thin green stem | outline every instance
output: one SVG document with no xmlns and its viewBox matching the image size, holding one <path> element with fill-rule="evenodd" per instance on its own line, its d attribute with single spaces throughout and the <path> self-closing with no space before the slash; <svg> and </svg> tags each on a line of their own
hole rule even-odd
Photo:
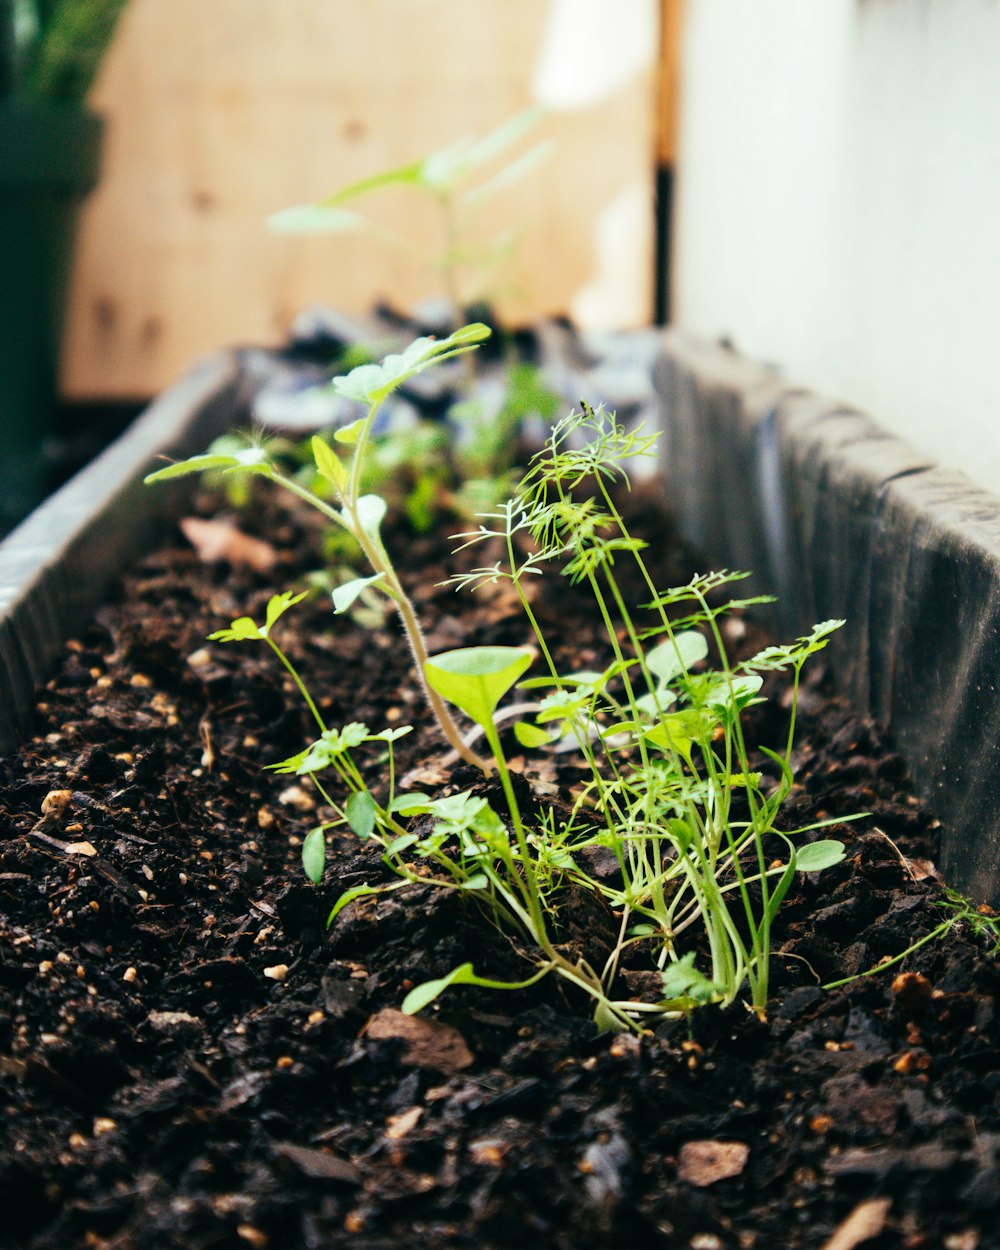
<svg viewBox="0 0 1000 1250">
<path fill-rule="evenodd" d="M 317 724 L 321 732 L 326 732 L 327 727 L 318 709 L 301 678 L 294 666 L 279 646 L 265 633 L 265 640 L 291 676 Z"/>
</svg>

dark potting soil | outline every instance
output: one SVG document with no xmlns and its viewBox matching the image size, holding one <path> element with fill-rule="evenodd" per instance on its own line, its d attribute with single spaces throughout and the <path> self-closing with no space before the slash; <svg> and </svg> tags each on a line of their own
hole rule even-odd
<svg viewBox="0 0 1000 1250">
<path fill-rule="evenodd" d="M 0 1247 L 51 1248 L 484 1247 L 886 1248 L 968 1250 L 1000 1246 L 1000 1059 L 995 1040 L 1000 967 L 962 924 L 891 970 L 830 991 L 822 983 L 867 969 L 930 932 L 944 917 L 932 873 L 936 825 L 910 793 L 902 766 L 873 729 L 824 692 L 817 662 L 803 691 L 790 824 L 866 810 L 870 817 L 835 828 L 850 848 L 845 863 L 796 883 L 776 926 L 769 1018 L 710 1007 L 641 1038 L 597 1033 L 585 1007 L 550 979 L 517 994 L 455 988 L 417 1019 L 397 1012 L 408 987 L 471 959 L 479 971 L 517 977 L 525 967 L 478 913 L 423 885 L 347 908 L 327 932 L 325 914 L 343 889 L 378 876 L 379 862 L 348 834 L 333 834 L 325 880 L 315 888 L 301 877 L 299 842 L 319 818 L 315 791 L 261 768 L 300 749 L 311 735 L 306 712 L 266 648 L 206 644 L 205 635 L 296 582 L 316 536 L 282 520 L 270 573 L 202 561 L 181 541 L 148 558 L 128 575 L 116 601 L 80 627 L 41 697 L 35 734 L 0 771 Z M 394 621 L 371 633 L 332 615 L 322 597 L 283 618 L 280 639 L 319 696 L 330 724 L 415 725 L 398 744 L 401 769 L 423 790 L 450 782 L 452 773 L 417 692 Z M 445 574 L 440 540 L 398 536 L 434 651 L 461 644 L 526 642 L 524 619 L 503 589 L 479 598 L 435 587 Z M 566 668 L 599 663 L 603 644 L 572 588 L 558 578 L 540 591 L 537 609 L 549 624 L 562 618 Z M 532 755 L 521 764 L 540 795 L 576 779 L 573 758 Z M 776 681 L 753 720 L 759 742 L 780 743 L 788 695 Z M 687 580 L 653 514 L 658 585 Z M 603 916 L 569 917 L 593 939 Z"/>
</svg>

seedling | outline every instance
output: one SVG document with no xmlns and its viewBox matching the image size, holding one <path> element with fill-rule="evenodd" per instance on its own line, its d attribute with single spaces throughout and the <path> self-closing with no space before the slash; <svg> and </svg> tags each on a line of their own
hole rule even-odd
<svg viewBox="0 0 1000 1250">
<path fill-rule="evenodd" d="M 515 115 L 484 136 L 464 138 L 414 161 L 356 181 L 318 202 L 285 209 L 268 218 L 272 230 L 293 234 L 368 232 L 390 246 L 416 255 L 437 274 L 454 316 L 474 302 L 489 302 L 498 292 L 497 272 L 511 253 L 519 231 L 515 226 L 484 240 L 475 226 L 480 208 L 494 197 L 512 189 L 550 154 L 550 141 L 524 145 L 544 114 L 536 107 Z M 508 363 L 501 403 L 488 406 L 476 388 L 475 358 L 469 354 L 463 358 L 458 401 L 450 407 L 445 424 L 423 422 L 416 429 L 370 439 L 364 468 L 372 490 L 402 495 L 402 508 L 417 531 L 431 528 L 445 499 L 449 510 L 468 519 L 485 507 L 493 507 L 509 493 L 523 420 L 536 415 L 548 426 L 555 417 L 558 400 L 531 363 Z M 436 249 L 380 226 L 354 208 L 357 203 L 392 188 L 403 189 L 434 203 L 440 218 L 439 245 Z"/>
<path fill-rule="evenodd" d="M 525 980 L 507 984 L 478 974 L 468 962 L 410 992 L 403 1009 L 419 1011 L 454 984 L 517 988 L 552 973 L 589 997 L 601 1027 L 635 1029 L 709 1002 L 732 1003 L 746 988 L 753 1011 L 766 1011 L 773 920 L 797 872 L 818 872 L 844 858 L 842 843 L 827 838 L 802 845 L 801 836 L 836 822 L 824 820 L 796 830 L 782 827 L 781 808 L 793 785 L 792 754 L 799 675 L 809 657 L 824 648 L 841 621 L 825 621 L 789 646 L 770 647 L 740 664 L 730 662 L 719 621 L 727 613 L 762 601 L 757 597 L 718 603 L 718 593 L 746 575 L 726 572 L 695 576 L 686 585 L 659 590 L 614 500 L 611 485 L 629 459 L 649 453 L 653 440 L 587 408 L 557 423 L 514 496 L 465 538 L 465 545 L 498 541 L 506 557 L 453 579 L 459 587 L 506 580 L 520 600 L 546 675 L 524 679 L 536 652 L 526 647 L 471 647 L 428 656 L 419 623 L 382 541 L 385 499 L 359 489 L 375 413 L 396 386 L 433 363 L 472 350 L 489 331 L 473 324 L 439 342 L 420 338 L 401 354 L 354 369 L 332 385 L 361 404 L 366 414 L 335 436 L 339 450 L 318 437 L 311 445 L 316 469 L 333 487 L 339 509 L 276 468 L 262 449 L 201 456 L 150 475 L 153 481 L 201 470 L 260 473 L 304 499 L 357 541 L 372 569 L 334 590 L 333 611 L 345 614 L 363 594 L 380 594 L 396 608 L 414 654 L 416 674 L 446 738 L 460 757 L 499 777 L 502 803 L 468 791 L 441 797 L 396 792 L 393 743 L 408 727 L 372 733 L 361 723 L 329 728 L 272 631 L 300 597 L 285 593 L 271 599 L 262 626 L 244 616 L 213 636 L 219 642 L 263 641 L 275 652 L 305 698 L 319 735 L 305 750 L 273 767 L 312 779 L 335 819 L 310 832 L 303 846 L 303 867 L 313 882 L 322 879 L 327 831 L 338 824 L 378 846 L 394 881 L 358 886 L 339 897 L 329 920 L 359 898 L 419 882 L 473 897 L 535 965 Z M 517 683 L 544 694 L 514 730 L 523 749 L 547 751 L 556 740 L 575 749 L 590 768 L 568 814 L 522 812 L 497 723 L 500 704 Z M 551 570 L 588 589 L 604 626 L 608 655 L 600 671 L 564 673 L 556 663 L 557 649 L 534 614 L 525 583 Z M 559 914 L 568 890 L 593 894 L 616 920 L 618 937 L 611 952 L 597 962 L 564 946 Z M 792 710 L 782 751 L 763 749 L 753 759 L 744 739 L 743 715 L 762 699 L 763 674 L 781 669 L 792 674 Z M 621 963 L 640 954 L 661 974 L 660 993 L 646 998 L 621 997 Z M 388 755 L 388 776 L 378 795 L 368 787 L 353 754 L 376 742 Z M 587 850 L 611 850 L 619 868 L 617 880 L 596 879 L 587 867 Z M 452 707 L 482 730 L 492 759 L 482 759 L 465 743 Z M 628 603 L 620 572 L 629 562 L 647 591 L 643 607 Z"/>
<path fill-rule="evenodd" d="M 305 501 L 356 541 L 373 570 L 372 575 L 353 579 L 334 591 L 334 611 L 346 613 L 365 590 L 376 590 L 389 600 L 399 615 L 414 658 L 416 671 L 428 702 L 448 742 L 461 758 L 488 771 L 488 765 L 466 746 L 445 702 L 427 683 L 423 673 L 428 654 L 417 614 L 401 583 L 380 535 L 380 528 L 388 507 L 382 496 L 361 492 L 362 470 L 379 406 L 404 382 L 430 366 L 474 350 L 491 332 L 486 326 L 474 322 L 440 341 L 419 337 L 401 353 L 387 356 L 381 364 L 362 364 L 331 383 L 336 392 L 359 403 L 365 414 L 335 434 L 335 440 L 347 451 L 344 459 L 323 439 L 315 435 L 311 444 L 317 472 L 333 489 L 339 508 L 279 469 L 263 445 L 199 455 L 154 472 L 146 477 L 147 484 L 205 471 L 260 475 L 269 478 Z"/>
<path fill-rule="evenodd" d="M 468 137 L 419 159 L 356 181 L 314 204 L 301 205 L 280 211 L 268 219 L 272 230 L 297 234 L 368 231 L 390 246 L 416 256 L 439 274 L 444 293 L 456 311 L 467 307 L 471 301 L 485 298 L 493 285 L 488 277 L 511 252 L 518 231 L 512 228 L 489 240 L 476 239 L 473 228 L 478 210 L 495 195 L 515 186 L 547 157 L 551 145 L 545 142 L 533 145 L 497 168 L 497 161 L 521 143 L 542 118 L 539 108 L 519 113 L 482 138 Z M 380 226 L 347 206 L 393 186 L 407 188 L 436 203 L 441 227 L 441 247 L 432 253 L 405 236 Z"/>
<path fill-rule="evenodd" d="M 969 930 L 983 943 L 988 945 L 987 954 L 994 959 L 1000 954 L 1000 919 L 988 905 L 978 905 L 968 897 L 953 889 L 945 887 L 935 905 L 945 913 L 945 918 L 926 934 L 897 955 L 885 959 L 862 973 L 828 983 L 822 988 L 834 989 L 877 974 L 896 966 L 927 944 L 943 938 L 955 926 L 962 925 Z"/>
</svg>

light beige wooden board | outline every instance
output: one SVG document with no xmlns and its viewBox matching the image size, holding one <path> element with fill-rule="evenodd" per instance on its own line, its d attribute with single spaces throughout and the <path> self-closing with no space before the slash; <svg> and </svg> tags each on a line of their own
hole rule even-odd
<svg viewBox="0 0 1000 1250">
<path fill-rule="evenodd" d="M 484 237 L 517 220 L 524 235 L 500 305 L 511 318 L 566 312 L 589 324 L 635 325 L 650 316 L 659 6 L 655 0 L 132 0 L 90 100 L 109 119 L 104 178 L 85 208 L 63 365 L 63 390 L 70 397 L 137 397 L 154 393 L 203 353 L 236 343 L 279 343 L 297 312 L 318 301 L 361 313 L 380 297 L 406 308 L 437 290 L 436 276 L 415 260 L 357 235 L 278 237 L 265 227 L 266 216 L 291 204 L 317 199 L 353 180 L 417 157 L 468 134 L 483 133 L 543 96 L 557 103 L 537 132 L 555 140 L 552 157 L 481 216 Z M 373 214 L 432 251 L 441 229 L 435 208 L 402 191 L 383 192 L 369 203 Z M 631 22 L 632 47 L 597 99 L 587 85 L 600 80 L 588 63 L 604 52 L 624 12 Z M 572 36 L 592 35 L 575 54 Z"/>
</svg>

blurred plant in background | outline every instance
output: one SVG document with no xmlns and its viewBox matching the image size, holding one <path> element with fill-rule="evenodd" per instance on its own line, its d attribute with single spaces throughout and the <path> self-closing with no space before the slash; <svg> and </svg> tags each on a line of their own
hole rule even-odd
<svg viewBox="0 0 1000 1250">
<path fill-rule="evenodd" d="M 99 69 L 127 0 L 0 0 L 0 96 L 24 95 L 67 103 L 82 103 Z"/>
</svg>

